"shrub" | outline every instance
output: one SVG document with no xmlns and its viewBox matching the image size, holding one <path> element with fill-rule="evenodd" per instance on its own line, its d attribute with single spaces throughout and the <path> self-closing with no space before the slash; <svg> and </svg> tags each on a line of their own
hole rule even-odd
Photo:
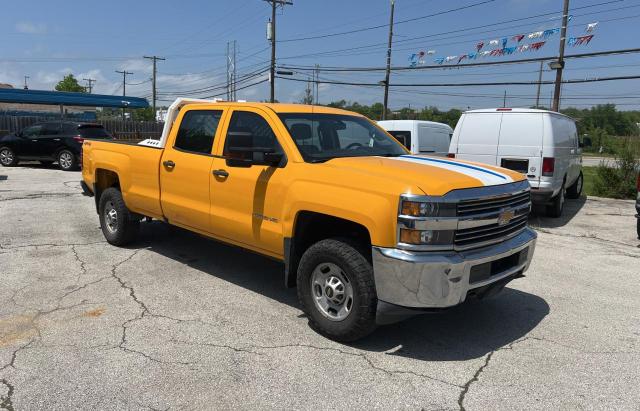
<svg viewBox="0 0 640 411">
<path fill-rule="evenodd" d="M 607 197 L 625 199 L 632 199 L 636 198 L 636 184 L 637 174 L 640 169 L 640 162 L 637 158 L 637 152 L 631 148 L 631 144 L 625 144 L 619 149 L 614 162 L 616 167 L 608 167 L 603 161 L 596 169 L 596 173 L 593 187 L 595 196 Z"/>
</svg>

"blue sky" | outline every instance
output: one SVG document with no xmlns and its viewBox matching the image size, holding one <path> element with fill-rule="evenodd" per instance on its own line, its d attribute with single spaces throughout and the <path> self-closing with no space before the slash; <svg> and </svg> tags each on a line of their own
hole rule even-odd
<svg viewBox="0 0 640 411">
<path fill-rule="evenodd" d="M 128 79 L 127 95 L 150 96 L 151 63 L 140 57 L 154 54 L 165 57 L 166 61 L 159 62 L 159 91 L 166 100 L 185 91 L 217 86 L 225 82 L 225 52 L 227 41 L 238 40 L 238 74 L 250 73 L 267 66 L 270 54 L 265 25 L 270 15 L 270 6 L 263 0 L 111 1 L 66 0 L 62 2 L 24 0 L 4 5 L 0 20 L 2 47 L 0 58 L 0 80 L 21 87 L 24 75 L 28 75 L 30 88 L 51 89 L 65 73 L 73 73 L 79 78 L 96 78 L 95 93 L 120 94 L 122 77 L 114 71 L 126 69 L 135 73 Z M 406 66 L 411 53 L 435 49 L 436 55 L 427 57 L 426 64 L 432 64 L 433 58 L 472 53 L 479 42 L 558 27 L 562 0 L 495 0 L 475 7 L 396 25 L 394 40 L 393 65 Z M 293 0 L 294 4 L 278 12 L 278 40 L 290 40 L 387 24 L 389 16 L 389 0 Z M 357 33 L 302 41 L 286 41 L 278 44 L 279 63 L 304 66 L 384 66 L 386 53 L 387 27 Z M 568 48 L 567 54 L 637 47 L 640 18 L 640 0 L 572 0 L 573 16 L 568 36 L 584 35 L 587 23 L 599 21 L 590 45 Z M 475 108 L 500 106 L 506 89 L 508 106 L 530 106 L 535 102 L 535 86 L 404 88 L 391 91 L 390 104 L 392 108 L 434 105 L 440 108 Z M 505 66 L 392 73 L 391 83 L 430 83 L 532 81 L 537 79 L 538 63 Z M 595 103 L 614 102 L 622 109 L 638 109 L 640 105 L 640 80 L 564 85 L 562 106 L 584 107 Z M 566 79 L 635 75 L 640 67 L 640 54 L 567 61 Z M 483 0 L 396 0 L 396 22 L 478 3 Z M 320 103 L 341 99 L 370 103 L 382 100 L 382 88 L 321 84 Z M 277 98 L 281 101 L 300 101 L 306 83 L 277 80 Z M 320 78 L 341 81 L 375 83 L 383 79 L 384 73 L 323 73 Z M 486 62 L 557 54 L 559 35 L 552 35 L 541 50 L 505 57 L 486 57 Z M 238 98 L 260 100 L 268 97 L 268 83 L 238 91 Z M 542 86 L 542 101 L 548 105 L 553 86 Z M 555 73 L 545 71 L 542 78 L 552 80 Z M 257 75 L 245 84 L 263 79 L 265 75 Z M 198 97 L 224 91 L 218 91 L 192 95 Z M 498 24 L 504 21 L 526 18 L 517 22 Z M 306 79 L 303 71 L 293 77 Z M 546 13 L 554 13 L 543 17 L 527 18 Z M 594 7 L 583 7 L 599 3 L 609 3 Z M 461 29 L 456 33 L 440 34 Z"/>
</svg>

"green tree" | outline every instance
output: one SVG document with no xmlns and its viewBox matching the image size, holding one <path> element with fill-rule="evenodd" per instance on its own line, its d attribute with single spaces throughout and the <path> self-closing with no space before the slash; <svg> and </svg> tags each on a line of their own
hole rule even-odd
<svg viewBox="0 0 640 411">
<path fill-rule="evenodd" d="M 77 80 L 72 74 L 68 74 L 55 86 L 55 90 L 59 91 L 70 92 L 79 92 L 84 93 L 86 92 L 86 88 L 80 85 Z"/>
</svg>

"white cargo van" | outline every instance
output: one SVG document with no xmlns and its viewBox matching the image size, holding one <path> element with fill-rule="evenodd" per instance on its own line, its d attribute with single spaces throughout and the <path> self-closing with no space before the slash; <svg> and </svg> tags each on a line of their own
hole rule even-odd
<svg viewBox="0 0 640 411">
<path fill-rule="evenodd" d="M 449 156 L 504 167 L 521 172 L 527 176 L 532 189 L 532 199 L 534 203 L 546 205 L 547 215 L 557 218 L 561 215 L 566 195 L 570 198 L 579 198 L 583 184 L 581 151 L 575 123 L 572 118 L 555 112 L 535 109 L 498 108 L 467 111 L 463 113 L 456 126 L 449 149 Z"/>
<path fill-rule="evenodd" d="M 414 154 L 426 154 L 440 156 L 447 156 L 450 142 L 453 130 L 449 125 L 436 122 L 416 120 L 387 120 L 378 122 L 379 125 L 398 140 Z"/>
</svg>

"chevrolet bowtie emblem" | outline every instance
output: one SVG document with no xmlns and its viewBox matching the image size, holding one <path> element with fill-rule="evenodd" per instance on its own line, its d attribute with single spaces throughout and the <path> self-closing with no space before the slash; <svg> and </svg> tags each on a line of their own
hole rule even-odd
<svg viewBox="0 0 640 411">
<path fill-rule="evenodd" d="M 501 211 L 498 217 L 498 224 L 499 226 L 503 226 L 507 224 L 515 217 L 515 212 L 511 209 L 507 209 Z"/>
</svg>

